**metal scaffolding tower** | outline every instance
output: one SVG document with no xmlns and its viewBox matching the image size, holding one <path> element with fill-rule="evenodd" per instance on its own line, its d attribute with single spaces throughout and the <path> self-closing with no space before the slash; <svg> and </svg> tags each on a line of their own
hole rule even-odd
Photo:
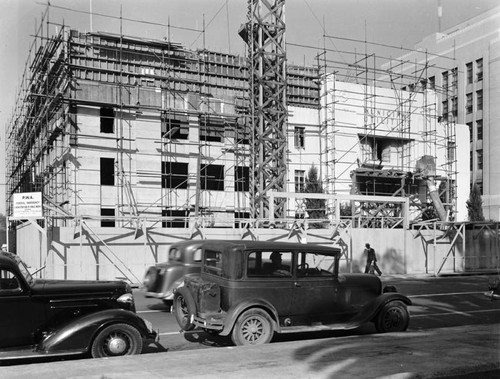
<svg viewBox="0 0 500 379">
<path fill-rule="evenodd" d="M 286 91 L 287 87 L 286 71 L 285 21 L 284 16 L 285 0 L 266 1 L 262 0 L 248 0 L 248 22 L 240 31 L 240 35 L 249 46 L 249 72 L 251 107 L 252 153 L 253 158 L 250 193 L 252 217 L 256 219 L 269 218 L 269 200 L 268 193 L 273 190 L 281 192 L 285 190 L 287 165 L 286 166 L 287 148 L 286 138 L 287 108 Z M 284 213 L 286 199 L 280 199 L 279 203 L 275 204 L 275 216 L 280 218 Z"/>
</svg>

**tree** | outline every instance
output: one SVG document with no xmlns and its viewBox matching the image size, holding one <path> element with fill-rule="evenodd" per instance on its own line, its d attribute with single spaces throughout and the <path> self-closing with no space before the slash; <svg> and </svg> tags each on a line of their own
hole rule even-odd
<svg viewBox="0 0 500 379">
<path fill-rule="evenodd" d="M 468 212 L 468 217 L 469 221 L 485 221 L 483 213 L 482 204 L 483 203 L 479 186 L 475 182 L 471 189 L 470 193 L 469 198 L 466 203 L 467 208 Z"/>
<path fill-rule="evenodd" d="M 306 209 L 310 219 L 316 220 L 319 219 L 326 219 L 326 199 L 305 199 Z M 318 178 L 318 172 L 317 168 L 313 165 L 309 170 L 305 182 L 304 193 L 324 193 L 322 185 Z M 326 226 L 322 223 L 314 223 L 309 224 L 309 227 L 318 229 Z"/>
</svg>

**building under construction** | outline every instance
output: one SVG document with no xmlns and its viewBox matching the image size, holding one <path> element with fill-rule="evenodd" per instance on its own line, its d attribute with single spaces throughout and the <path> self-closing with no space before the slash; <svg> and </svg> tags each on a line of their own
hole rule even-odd
<svg viewBox="0 0 500 379">
<path fill-rule="evenodd" d="M 64 257 L 61 271 L 54 267 L 52 275 L 68 277 L 67 251 L 82 235 L 94 236 L 84 243 L 105 245 L 108 261 L 121 261 L 120 276 L 126 276 L 131 266 L 125 255 L 119 259 L 108 242 L 132 235 L 148 235 L 152 229 L 171 236 L 173 230 L 188 230 L 182 238 L 193 238 L 198 231 L 212 228 L 243 237 L 244 231 L 271 227 L 285 230 L 288 237 L 299 221 L 316 222 L 318 229 L 336 229 L 347 220 L 351 227 L 409 228 L 409 223 L 430 219 L 451 221 L 465 219 L 464 183 L 468 194 L 468 154 L 461 157 L 454 153 L 458 141 L 469 136 L 457 134 L 452 119 L 443 123 L 436 115 L 436 87 L 426 79 L 426 66 L 417 67 L 413 75 L 399 74 L 394 66 L 382 73 L 376 66 L 374 54 L 366 54 L 349 64 L 336 61 L 329 50 L 317 51 L 317 65 L 309 67 L 287 65 L 283 17 L 284 1 L 276 1 L 271 11 L 262 13 L 255 1 L 249 1 L 249 21 L 239 32 L 249 47 L 248 57 L 204 50 L 190 50 L 175 42 L 97 32 L 81 32 L 65 26 L 52 35 L 37 35 L 8 130 L 7 163 L 9 213 L 12 217 L 12 196 L 21 192 L 40 192 L 44 195 L 44 228 L 68 228 L 74 241 L 59 252 L 52 233 L 47 248 Z M 315 166 L 323 189 L 320 218 L 313 221 L 304 193 L 310 168 Z M 150 258 L 143 258 L 133 270 L 135 278 L 150 262 L 163 259 L 156 249 Z M 144 244 L 152 245 L 155 239 L 146 236 Z M 272 31 L 263 15 L 271 16 Z M 100 273 L 97 278 L 117 276 Z M 385 73 L 389 79 L 378 79 Z"/>
</svg>

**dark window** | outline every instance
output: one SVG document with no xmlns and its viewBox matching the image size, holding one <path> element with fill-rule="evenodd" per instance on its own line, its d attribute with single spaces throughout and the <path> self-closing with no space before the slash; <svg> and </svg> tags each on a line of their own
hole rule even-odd
<svg viewBox="0 0 500 379">
<path fill-rule="evenodd" d="M 468 114 L 472 113 L 473 109 L 473 100 L 472 93 L 470 93 L 466 95 L 466 113 Z"/>
<path fill-rule="evenodd" d="M 114 123 L 115 113 L 113 108 L 103 107 L 101 108 L 100 109 L 100 132 L 103 133 L 114 133 Z"/>
<path fill-rule="evenodd" d="M 223 272 L 222 261 L 222 252 L 206 249 L 204 257 L 204 265 L 203 267 L 205 272 L 208 272 L 215 275 L 222 276 Z"/>
<path fill-rule="evenodd" d="M 187 116 L 179 115 L 171 115 L 164 112 L 161 117 L 161 132 L 163 138 L 174 139 L 188 139 L 189 133 L 189 126 Z"/>
<path fill-rule="evenodd" d="M 479 111 L 483 110 L 483 92 L 484 91 L 480 90 L 476 92 L 477 107 L 477 111 Z"/>
<path fill-rule="evenodd" d="M 105 185 L 114 186 L 115 184 L 115 179 L 114 181 L 115 176 L 114 159 L 112 158 L 100 158 L 100 183 L 101 185 Z"/>
<path fill-rule="evenodd" d="M 468 127 L 469 131 L 470 143 L 472 143 L 474 139 L 474 137 L 473 124 L 470 122 L 466 124 Z"/>
<path fill-rule="evenodd" d="M 453 97 L 451 100 L 452 107 L 451 111 L 453 116 L 456 117 L 457 117 L 458 111 L 458 101 L 457 97 Z"/>
<path fill-rule="evenodd" d="M 294 144 L 295 148 L 304 148 L 305 146 L 305 128 L 303 127 L 295 127 L 294 132 Z"/>
<path fill-rule="evenodd" d="M 295 192 L 298 193 L 303 192 L 303 191 L 305 187 L 305 171 L 303 170 L 295 170 Z"/>
<path fill-rule="evenodd" d="M 292 252 L 274 251 L 257 251 L 249 253 L 247 263 L 247 277 L 286 277 L 290 278 L 291 276 Z"/>
<path fill-rule="evenodd" d="M 473 69 L 472 62 L 466 64 L 466 80 L 467 84 L 471 84 L 473 81 Z"/>
<path fill-rule="evenodd" d="M 448 91 L 448 72 L 446 71 L 442 73 L 442 85 L 443 89 L 445 92 Z"/>
<path fill-rule="evenodd" d="M 20 289 L 20 284 L 18 280 L 18 279 L 14 273 L 10 271 L 5 269 L 1 269 L 0 272 L 0 290 L 1 292 L 5 292 L 7 293 L 11 291 L 15 291 Z"/>
<path fill-rule="evenodd" d="M 450 90 L 454 90 L 457 86 L 458 78 L 458 70 L 459 69 L 455 68 L 451 70 L 451 77 L 452 75 L 451 86 L 454 87 Z"/>
<path fill-rule="evenodd" d="M 249 191 L 249 167 L 239 166 L 235 168 L 235 191 L 239 192 L 244 191 Z"/>
<path fill-rule="evenodd" d="M 77 108 L 76 104 L 72 103 L 71 103 L 69 107 L 68 114 L 68 121 L 70 133 L 70 142 L 69 140 L 70 145 L 76 145 L 78 142 L 78 133 L 77 112 Z"/>
<path fill-rule="evenodd" d="M 483 168 L 483 151 L 484 150 L 480 149 L 476 151 L 477 163 L 477 168 L 478 170 L 482 170 Z"/>
<path fill-rule="evenodd" d="M 224 191 L 224 165 L 201 165 L 200 170 L 200 182 L 201 180 L 200 186 L 202 190 L 209 190 Z"/>
<path fill-rule="evenodd" d="M 201 116 L 199 120 L 200 120 L 200 131 L 199 135 L 200 141 L 222 142 L 224 135 L 224 122 L 223 118 L 214 116 Z"/>
<path fill-rule="evenodd" d="M 179 210 L 165 209 L 161 211 L 163 217 L 168 217 L 168 219 L 162 221 L 162 227 L 167 228 L 187 228 L 189 223 L 188 217 L 189 217 L 189 210 Z"/>
<path fill-rule="evenodd" d="M 477 60 L 476 61 L 476 73 L 477 81 L 482 81 L 483 79 L 483 59 L 479 59 Z"/>
<path fill-rule="evenodd" d="M 169 188 L 184 189 L 188 188 L 188 163 L 176 162 L 162 162 L 162 188 Z"/>
<path fill-rule="evenodd" d="M 115 213 L 115 209 L 113 208 L 101 208 L 101 217 L 102 215 L 101 222 L 101 227 L 115 227 L 115 219 L 114 221 Z"/>
<path fill-rule="evenodd" d="M 447 121 L 448 119 L 448 111 L 449 113 L 448 104 L 448 100 L 446 100 L 442 102 L 442 117 L 444 121 Z"/>
<path fill-rule="evenodd" d="M 236 212 L 234 213 L 235 223 L 235 228 L 238 228 L 246 225 L 245 219 L 249 219 L 250 217 L 250 213 L 248 212 Z"/>
<path fill-rule="evenodd" d="M 476 122 L 477 140 L 482 140 L 483 138 L 483 121 L 481 120 L 477 120 Z"/>
<path fill-rule="evenodd" d="M 474 152 L 470 151 L 470 163 L 469 167 L 471 172 L 473 171 L 473 153 Z"/>
</svg>

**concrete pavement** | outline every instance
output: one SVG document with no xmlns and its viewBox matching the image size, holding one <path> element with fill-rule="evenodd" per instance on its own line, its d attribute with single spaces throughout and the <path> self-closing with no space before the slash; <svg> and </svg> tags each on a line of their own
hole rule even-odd
<svg viewBox="0 0 500 379">
<path fill-rule="evenodd" d="M 452 377 L 471 378 L 482 372 L 489 378 L 500 377 L 500 323 L 491 325 L 473 325 L 389 334 L 379 334 L 276 343 L 260 346 L 236 347 L 216 347 L 199 350 L 180 351 L 103 359 L 89 359 L 0 367 L 0 377 L 7 379 L 23 379 L 27 378 L 46 379 L 70 378 L 74 379 L 181 378 L 378 378 L 423 378 Z"/>
</svg>

